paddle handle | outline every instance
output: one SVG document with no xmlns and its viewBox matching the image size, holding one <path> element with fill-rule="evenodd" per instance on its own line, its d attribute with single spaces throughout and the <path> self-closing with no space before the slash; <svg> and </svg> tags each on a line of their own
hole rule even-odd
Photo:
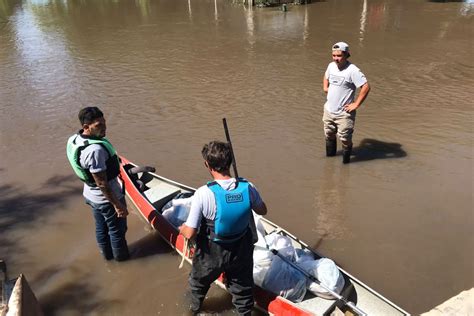
<svg viewBox="0 0 474 316">
<path fill-rule="evenodd" d="M 228 128 L 226 120 L 226 118 L 223 118 L 223 122 L 226 138 L 231 150 L 232 160 L 232 164 L 235 177 L 238 178 L 238 174 L 235 157 L 232 145 Z"/>
<path fill-rule="evenodd" d="M 303 275 L 319 285 L 329 292 L 329 293 L 337 299 L 343 302 L 343 303 L 351 308 L 360 315 L 363 316 L 367 316 L 368 314 L 363 311 L 354 304 L 353 302 L 349 301 L 342 296 L 336 292 L 332 290 L 327 286 L 321 282 L 316 278 L 312 275 L 287 258 L 285 257 L 281 254 L 275 249 L 271 249 L 270 251 L 275 255 L 279 257 L 284 261 L 303 274 Z"/>
</svg>

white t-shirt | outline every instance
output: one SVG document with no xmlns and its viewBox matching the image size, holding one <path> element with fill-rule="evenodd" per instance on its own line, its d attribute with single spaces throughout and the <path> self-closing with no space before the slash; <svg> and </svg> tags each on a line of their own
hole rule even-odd
<svg viewBox="0 0 474 316">
<path fill-rule="evenodd" d="M 329 82 L 327 97 L 327 100 L 324 106 L 327 111 L 334 114 L 341 114 L 344 110 L 344 106 L 353 102 L 354 100 L 356 88 L 358 88 L 365 84 L 367 80 L 365 76 L 357 66 L 349 62 L 347 66 L 342 70 L 340 70 L 335 62 L 331 62 L 328 66 L 324 76 Z"/>
<path fill-rule="evenodd" d="M 206 218 L 214 221 L 216 213 L 216 203 L 214 194 L 206 184 L 197 189 L 193 196 L 190 212 L 185 224 L 190 227 L 197 229 L 200 225 L 202 217 Z M 263 202 L 257 190 L 253 184 L 249 182 L 249 193 L 251 205 L 253 207 L 261 206 Z M 236 179 L 234 178 L 223 180 L 215 180 L 224 190 L 231 190 L 235 188 Z"/>
<path fill-rule="evenodd" d="M 80 155 L 80 161 L 81 167 L 88 170 L 92 173 L 96 173 L 106 171 L 106 162 L 109 157 L 108 151 L 102 146 L 98 144 L 91 144 L 82 151 Z M 100 204 L 104 204 L 109 202 L 107 198 L 103 194 L 99 187 L 91 187 L 84 183 L 83 196 L 87 199 L 94 203 Z M 122 190 L 121 185 L 117 177 L 108 181 L 110 187 L 113 193 L 118 199 L 122 199 L 124 196 Z"/>
</svg>

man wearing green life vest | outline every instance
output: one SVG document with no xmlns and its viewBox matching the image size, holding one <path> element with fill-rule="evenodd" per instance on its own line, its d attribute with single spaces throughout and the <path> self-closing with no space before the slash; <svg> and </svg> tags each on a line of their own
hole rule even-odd
<svg viewBox="0 0 474 316">
<path fill-rule="evenodd" d="M 106 131 L 106 122 L 101 110 L 96 107 L 86 107 L 81 110 L 78 115 L 82 128 L 79 132 L 68 139 L 67 146 L 67 157 L 75 173 L 84 183 L 83 195 L 87 204 L 91 206 L 95 221 L 97 242 L 101 253 L 106 260 L 124 261 L 130 257 L 125 236 L 127 229 L 127 218 L 128 212 L 121 183 L 118 178 L 120 171 L 120 163 L 114 147 L 105 137 Z"/>
</svg>

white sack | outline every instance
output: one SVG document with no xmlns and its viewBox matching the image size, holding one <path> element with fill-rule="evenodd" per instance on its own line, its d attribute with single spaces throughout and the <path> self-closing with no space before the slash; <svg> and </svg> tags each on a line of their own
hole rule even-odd
<svg viewBox="0 0 474 316">
<path fill-rule="evenodd" d="M 299 262 L 298 265 L 307 272 L 313 276 L 328 288 L 337 293 L 340 294 L 344 286 L 344 279 L 342 274 L 339 270 L 334 262 L 330 259 L 326 258 L 321 258 L 323 259 L 316 260 Z M 315 282 L 311 282 L 308 286 L 308 290 L 315 295 L 325 298 L 330 299 L 335 298 L 326 289 L 319 285 Z"/>
<path fill-rule="evenodd" d="M 255 246 L 253 256 L 254 265 L 253 269 L 253 273 L 254 283 L 258 286 L 262 287 L 263 282 L 267 272 L 270 267 L 273 258 L 273 254 L 269 251 L 265 238 L 266 233 L 263 225 L 261 222 L 261 216 L 253 212 L 254 219 L 257 233 L 258 239 L 254 246 Z"/>
<path fill-rule="evenodd" d="M 263 282 L 270 267 L 274 256 L 266 247 L 255 246 L 253 256 L 254 264 L 253 269 L 253 273 L 254 283 L 262 288 Z"/>
<path fill-rule="evenodd" d="M 267 248 L 267 244 L 265 240 L 265 237 L 266 233 L 263 225 L 261 222 L 261 216 L 252 211 L 254 218 L 258 240 L 255 244 L 255 247 Z"/>
<path fill-rule="evenodd" d="M 270 249 L 274 249 L 278 250 L 279 253 L 286 258 L 292 261 L 294 261 L 296 254 L 290 238 L 286 236 L 280 235 L 276 233 L 273 233 L 266 236 L 265 235 L 265 239 Z"/>
<path fill-rule="evenodd" d="M 187 198 L 174 199 L 167 203 L 163 208 L 162 215 L 176 227 L 181 226 L 186 220 L 189 214 L 191 206 L 192 201 L 192 197 Z"/>
<path fill-rule="evenodd" d="M 284 261 L 279 256 L 274 255 L 270 267 L 265 276 L 262 286 L 265 289 L 294 302 L 298 302 L 302 301 L 306 293 L 306 287 L 307 281 L 305 276 L 300 272 Z"/>
<path fill-rule="evenodd" d="M 312 252 L 310 250 L 306 249 L 295 249 L 295 261 L 296 263 L 300 263 L 306 261 L 314 261 L 314 256 Z"/>
</svg>

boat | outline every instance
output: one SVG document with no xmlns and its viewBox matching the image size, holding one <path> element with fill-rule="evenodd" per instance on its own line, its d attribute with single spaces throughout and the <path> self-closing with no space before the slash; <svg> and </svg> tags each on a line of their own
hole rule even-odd
<svg viewBox="0 0 474 316">
<path fill-rule="evenodd" d="M 0 302 L 0 316 L 42 316 L 43 314 L 39 303 L 27 281 L 25 276 L 21 274 L 17 277 L 13 279 L 8 279 L 6 272 L 6 265 L 4 261 L 0 259 L 0 293 L 1 297 Z"/>
<path fill-rule="evenodd" d="M 300 302 L 296 303 L 256 286 L 255 293 L 255 307 L 271 315 L 289 315 L 300 316 L 337 314 L 338 311 L 344 315 L 410 315 L 410 314 L 338 266 L 344 278 L 345 284 L 340 295 L 343 299 L 327 299 L 312 294 L 308 291 L 304 299 Z M 193 194 L 196 189 L 166 178 L 154 173 L 152 169 L 141 167 L 129 161 L 125 157 L 121 157 L 121 175 L 125 188 L 126 194 L 141 215 L 161 236 L 165 241 L 181 255 L 186 262 L 192 264 L 193 249 L 187 247 L 184 237 L 180 235 L 177 227 L 170 223 L 161 213 L 162 208 L 178 194 L 187 195 Z M 316 259 L 324 257 L 295 236 L 276 224 L 261 216 L 260 220 L 267 234 L 275 232 L 281 235 L 289 237 L 295 249 L 303 249 L 307 251 L 311 251 Z M 225 290 L 226 288 L 222 275 L 215 282 L 219 287 Z"/>
</svg>

